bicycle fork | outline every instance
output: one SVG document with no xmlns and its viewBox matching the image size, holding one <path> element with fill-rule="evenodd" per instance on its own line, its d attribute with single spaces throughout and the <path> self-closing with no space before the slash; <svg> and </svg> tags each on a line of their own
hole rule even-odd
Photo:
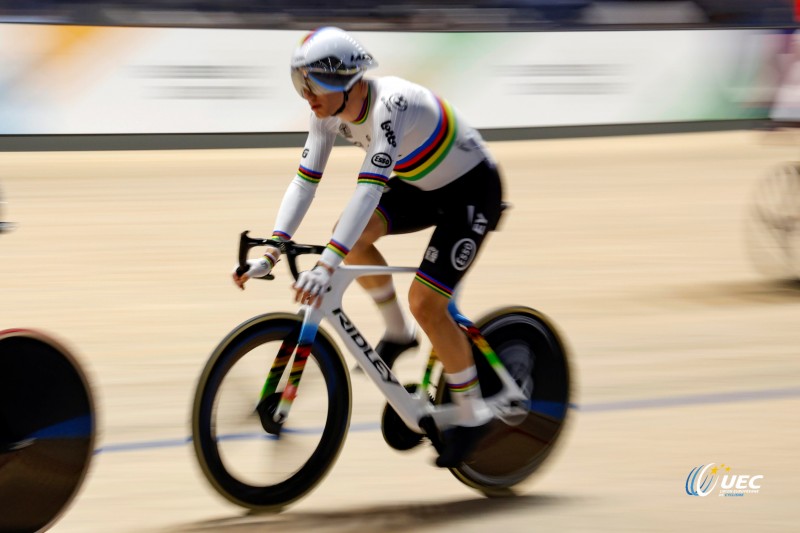
<svg viewBox="0 0 800 533">
<path fill-rule="evenodd" d="M 282 392 L 274 412 L 269 415 L 276 426 L 275 435 L 287 418 L 297 392 L 307 360 L 316 336 L 321 318 L 320 310 L 305 306 L 301 311 L 305 316 L 297 334 L 289 335 L 282 343 L 277 356 L 270 369 L 260 395 L 259 404 L 271 395 L 275 393 L 290 360 L 294 357 L 287 382 Z"/>
</svg>

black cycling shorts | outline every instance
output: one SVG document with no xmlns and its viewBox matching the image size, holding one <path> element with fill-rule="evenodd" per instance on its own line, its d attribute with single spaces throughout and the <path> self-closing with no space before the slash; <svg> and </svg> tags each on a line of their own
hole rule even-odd
<svg viewBox="0 0 800 533">
<path fill-rule="evenodd" d="M 386 224 L 388 234 L 403 234 L 435 227 L 415 279 L 449 298 L 473 262 L 487 233 L 496 228 L 502 209 L 502 188 L 499 173 L 493 164 L 484 161 L 456 180 L 440 189 L 424 191 L 396 177 L 390 179 L 376 211 Z"/>
</svg>

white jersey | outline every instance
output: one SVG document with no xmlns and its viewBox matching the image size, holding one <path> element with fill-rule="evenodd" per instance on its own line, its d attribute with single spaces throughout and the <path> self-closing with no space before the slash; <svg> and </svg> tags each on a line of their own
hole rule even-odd
<svg viewBox="0 0 800 533">
<path fill-rule="evenodd" d="M 318 119 L 312 114 L 308 137 L 297 174 L 285 196 L 278 215 L 273 235 L 290 239 L 308 209 L 338 134 L 367 152 L 358 177 L 358 185 L 353 197 L 343 213 L 322 260 L 333 267 L 344 257 L 360 235 L 377 205 L 384 186 L 392 173 L 406 182 L 423 190 L 433 190 L 443 187 L 465 174 L 481 162 L 490 158 L 480 134 L 466 123 L 452 106 L 426 88 L 397 77 L 387 77 L 367 81 L 369 93 L 355 122 L 348 122 L 336 117 Z"/>
</svg>

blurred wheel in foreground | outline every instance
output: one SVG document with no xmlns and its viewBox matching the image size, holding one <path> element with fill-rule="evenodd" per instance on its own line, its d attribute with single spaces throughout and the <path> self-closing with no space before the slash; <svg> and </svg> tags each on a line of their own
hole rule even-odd
<svg viewBox="0 0 800 533">
<path fill-rule="evenodd" d="M 748 251 L 756 268 L 767 276 L 774 279 L 800 281 L 800 163 L 792 162 L 783 164 L 773 169 L 757 183 L 746 216 L 746 235 Z"/>
<path fill-rule="evenodd" d="M 0 331 L 0 532 L 44 531 L 55 523 L 74 498 L 84 479 L 93 453 L 95 433 L 95 418 L 91 394 L 86 380 L 76 360 L 60 345 L 52 339 L 36 331 L 15 329 Z"/>
</svg>

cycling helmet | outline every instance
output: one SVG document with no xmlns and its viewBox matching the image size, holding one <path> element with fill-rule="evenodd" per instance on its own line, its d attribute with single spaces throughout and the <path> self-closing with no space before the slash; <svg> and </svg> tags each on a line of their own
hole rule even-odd
<svg viewBox="0 0 800 533">
<path fill-rule="evenodd" d="M 296 49 L 292 57 L 291 68 L 292 81 L 298 93 L 303 96 L 304 88 L 315 94 L 342 92 L 346 95 L 363 76 L 365 71 L 377 66 L 377 62 L 361 45 L 346 32 L 336 27 L 324 27 L 307 35 Z"/>
</svg>

